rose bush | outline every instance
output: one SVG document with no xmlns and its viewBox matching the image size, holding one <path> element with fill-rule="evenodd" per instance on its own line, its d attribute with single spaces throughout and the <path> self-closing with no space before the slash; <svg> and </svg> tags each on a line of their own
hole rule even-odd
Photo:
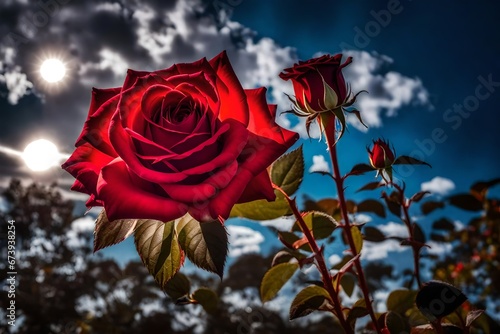
<svg viewBox="0 0 500 334">
<path fill-rule="evenodd" d="M 292 82 L 298 107 L 302 110 L 311 113 L 316 113 L 335 109 L 345 104 L 349 98 L 349 93 L 341 70 L 352 62 L 352 58 L 348 57 L 344 63 L 341 64 L 342 54 L 338 54 L 333 56 L 325 55 L 305 61 L 300 61 L 292 67 L 284 70 L 279 76 L 284 80 L 291 80 Z"/>
<path fill-rule="evenodd" d="M 76 149 L 62 167 L 76 178 L 73 189 L 90 195 L 87 206 L 104 206 L 109 220 L 141 218 L 167 221 L 178 218 L 187 213 L 199 221 L 227 218 L 233 205 L 259 199 L 274 200 L 275 196 L 267 169 L 270 164 L 287 150 L 298 138 L 297 134 L 282 128 L 275 123 L 276 106 L 266 104 L 266 88 L 243 89 L 234 72 L 225 52 L 210 60 L 202 59 L 192 63 L 177 64 L 167 69 L 153 72 L 128 71 L 123 87 L 108 89 L 94 89 L 89 112 L 83 130 L 76 143 Z"/>
</svg>

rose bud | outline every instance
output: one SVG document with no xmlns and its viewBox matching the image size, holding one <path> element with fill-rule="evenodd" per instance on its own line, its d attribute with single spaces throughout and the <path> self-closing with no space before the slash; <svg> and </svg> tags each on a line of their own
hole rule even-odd
<svg viewBox="0 0 500 334">
<path fill-rule="evenodd" d="M 338 54 L 334 56 L 326 55 L 305 61 L 300 61 L 292 67 L 284 70 L 279 76 L 284 80 L 291 80 L 294 88 L 297 108 L 306 113 L 319 113 L 336 109 L 344 105 L 350 96 L 341 70 L 352 62 L 352 57 L 348 57 L 344 63 L 341 63 L 342 54 Z"/>
<path fill-rule="evenodd" d="M 373 146 L 371 151 L 368 147 L 367 150 L 369 154 L 369 159 L 371 164 L 373 168 L 380 170 L 385 169 L 391 167 L 395 160 L 395 156 L 393 150 L 390 148 L 389 143 L 381 139 L 377 139 L 379 140 L 373 141 Z"/>
<path fill-rule="evenodd" d="M 151 72 L 128 71 L 123 87 L 108 89 L 94 89 L 88 116 L 77 142 L 75 151 L 62 167 L 77 179 L 71 189 L 91 195 L 86 206 L 103 206 L 110 221 L 121 219 L 154 219 L 167 222 L 181 217 L 188 213 L 200 222 L 218 219 L 227 219 L 234 204 L 263 199 L 274 201 L 275 195 L 267 168 L 299 138 L 297 134 L 282 128 L 275 122 L 276 106 L 266 103 L 266 88 L 244 89 L 236 76 L 225 51 L 209 61 L 204 58 L 196 62 L 176 64 L 167 69 Z"/>
</svg>

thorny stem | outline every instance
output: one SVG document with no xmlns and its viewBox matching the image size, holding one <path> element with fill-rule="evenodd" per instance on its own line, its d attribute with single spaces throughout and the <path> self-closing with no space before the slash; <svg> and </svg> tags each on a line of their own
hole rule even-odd
<svg viewBox="0 0 500 334">
<path fill-rule="evenodd" d="M 358 255 L 351 229 L 352 226 L 349 219 L 345 196 L 344 195 L 344 178 L 340 173 L 336 149 L 336 118 L 333 112 L 321 113 L 321 117 L 322 124 L 326 135 L 327 145 L 329 150 L 333 168 L 333 177 L 336 185 L 341 213 L 344 223 L 344 231 L 348 241 L 349 246 L 354 257 Z M 354 263 L 359 281 L 359 285 L 362 291 L 363 296 L 366 302 L 366 306 L 372 321 L 373 325 L 378 333 L 382 333 L 375 314 L 370 296 L 368 286 L 359 256 L 354 260 Z"/>
<path fill-rule="evenodd" d="M 416 279 L 419 290 L 422 286 L 420 275 L 419 258 L 420 248 L 414 244 L 414 231 L 409 213 L 409 209 L 411 202 L 407 200 L 404 194 L 404 189 L 397 184 L 392 182 L 388 183 L 398 190 L 400 199 L 399 197 L 403 212 L 403 216 L 402 219 L 407 227 L 409 233 L 409 237 L 410 243 L 412 247 L 414 264 L 414 275 Z"/>
<path fill-rule="evenodd" d="M 332 277 L 326 265 L 322 249 L 318 245 L 314 237 L 309 229 L 297 207 L 295 200 L 290 198 L 280 187 L 273 185 L 275 189 L 279 190 L 285 197 L 301 229 L 309 244 L 314 255 L 316 265 L 321 275 L 324 287 L 329 294 L 333 304 L 334 310 L 334 315 L 338 318 L 341 325 L 347 334 L 354 334 L 353 330 L 346 320 L 338 294 L 334 289 Z"/>
</svg>

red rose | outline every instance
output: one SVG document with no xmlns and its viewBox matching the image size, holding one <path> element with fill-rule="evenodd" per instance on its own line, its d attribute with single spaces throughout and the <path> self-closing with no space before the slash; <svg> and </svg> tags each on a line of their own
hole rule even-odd
<svg viewBox="0 0 500 334">
<path fill-rule="evenodd" d="M 279 76 L 284 80 L 292 80 L 296 100 L 299 108 L 304 111 L 310 113 L 318 113 L 324 111 L 336 109 L 346 103 L 349 95 L 342 72 L 343 68 L 352 62 L 352 58 L 348 57 L 346 61 L 341 65 L 342 54 L 338 54 L 334 56 L 326 55 L 306 61 L 300 61 L 292 67 L 284 70 Z"/>
<path fill-rule="evenodd" d="M 77 179 L 71 189 L 89 194 L 88 206 L 104 206 L 110 220 L 139 218 L 169 221 L 189 213 L 199 221 L 227 218 L 233 205 L 259 199 L 275 200 L 275 196 L 266 168 L 298 139 L 297 134 L 279 127 L 275 122 L 276 105 L 267 105 L 265 88 L 244 90 L 238 80 L 224 51 L 211 60 L 202 59 L 193 63 L 176 64 L 167 69 L 153 72 L 128 71 L 123 87 L 93 91 L 89 113 L 82 132 L 76 143 L 76 150 L 62 167 Z"/>
<path fill-rule="evenodd" d="M 381 139 L 376 140 L 378 141 L 373 141 L 373 145 L 372 150 L 367 148 L 368 153 L 370 162 L 373 168 L 378 169 L 385 169 L 389 167 L 394 163 L 395 157 L 394 153 L 391 149 L 388 142 Z"/>
</svg>

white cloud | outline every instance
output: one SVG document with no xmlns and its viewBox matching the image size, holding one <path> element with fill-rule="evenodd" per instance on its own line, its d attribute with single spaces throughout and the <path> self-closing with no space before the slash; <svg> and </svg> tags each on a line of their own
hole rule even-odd
<svg viewBox="0 0 500 334">
<path fill-rule="evenodd" d="M 384 259 L 388 257 L 389 253 L 394 252 L 402 252 L 408 250 L 410 248 L 401 246 L 399 241 L 391 239 L 379 243 L 367 242 L 364 243 L 362 252 L 361 259 L 371 261 Z"/>
<path fill-rule="evenodd" d="M 33 87 L 33 83 L 27 79 L 27 75 L 23 72 L 21 67 L 16 65 L 15 64 L 16 51 L 10 47 L 0 47 L 0 84 L 5 85 L 8 91 L 7 95 L 7 99 L 10 104 L 15 105 L 23 96 L 28 95 Z"/>
<path fill-rule="evenodd" d="M 453 181 L 444 177 L 436 176 L 431 180 L 427 182 L 422 183 L 421 186 L 421 190 L 424 191 L 429 191 L 432 193 L 442 195 L 446 195 L 450 192 L 455 189 L 455 185 Z"/>
<path fill-rule="evenodd" d="M 233 257 L 237 257 L 247 253 L 256 253 L 260 252 L 260 244 L 264 241 L 264 237 L 260 232 L 252 230 L 253 229 L 244 226 L 228 225 L 227 228 L 229 236 L 229 256 Z"/>
<path fill-rule="evenodd" d="M 269 220 L 260 221 L 259 224 L 263 226 L 272 227 L 276 228 L 278 230 L 282 231 L 286 231 L 290 230 L 295 222 L 295 218 L 292 216 L 288 216 L 290 217 L 280 217 L 275 219 Z"/>
<path fill-rule="evenodd" d="M 401 223 L 389 222 L 387 224 L 377 225 L 376 227 L 384 233 L 384 235 L 389 236 L 394 236 L 403 238 L 407 238 L 408 236 L 408 232 L 407 227 L 403 224 Z"/>
<path fill-rule="evenodd" d="M 329 166 L 323 155 L 315 155 L 312 157 L 313 163 L 309 170 L 310 173 L 320 171 L 325 172 L 329 172 L 330 170 Z"/>
<path fill-rule="evenodd" d="M 73 221 L 71 226 L 74 231 L 79 232 L 92 232 L 94 229 L 95 223 L 95 219 L 92 217 L 88 216 L 84 216 Z"/>
<path fill-rule="evenodd" d="M 364 242 L 361 259 L 371 261 L 376 260 L 381 260 L 387 257 L 392 252 L 396 252 L 398 253 L 409 250 L 409 248 L 400 245 L 400 241 L 391 239 L 379 243 L 371 242 Z M 398 224 L 394 222 L 389 222 L 389 223 L 375 226 L 387 237 L 394 236 L 404 238 L 408 237 L 408 232 L 406 227 L 402 224 Z"/>
<path fill-rule="evenodd" d="M 125 59 L 118 53 L 107 49 L 102 49 L 99 53 L 100 60 L 97 62 L 87 62 L 80 65 L 79 74 L 81 78 L 81 82 L 91 86 L 95 85 L 95 82 L 99 82 L 99 86 L 114 86 L 118 85 L 117 80 L 122 80 L 129 66 Z M 105 79 L 98 75 L 104 71 L 110 71 L 114 76 Z"/>
<path fill-rule="evenodd" d="M 18 103 L 19 99 L 21 99 L 24 95 L 28 95 L 33 86 L 32 82 L 27 79 L 27 75 L 21 71 L 21 69 L 18 65 L 8 70 L 3 73 L 0 73 L 0 83 L 4 83 L 9 92 L 8 91 L 7 99 L 10 104 L 14 105 Z"/>
<path fill-rule="evenodd" d="M 336 254 L 331 255 L 328 259 L 328 262 L 330 265 L 331 266 L 335 265 L 341 262 L 342 258 L 338 255 Z"/>
<path fill-rule="evenodd" d="M 437 255 L 444 255 L 452 250 L 452 245 L 448 243 L 437 242 L 432 240 L 430 240 L 425 243 L 431 247 L 429 248 L 425 248 L 428 254 Z"/>
<path fill-rule="evenodd" d="M 364 122 L 370 127 L 378 127 L 382 126 L 382 114 L 385 110 L 385 115 L 389 117 L 396 116 L 400 108 L 410 105 L 424 105 L 430 107 L 429 100 L 429 95 L 419 78 L 411 78 L 397 72 L 391 71 L 382 73 L 382 69 L 393 62 L 392 58 L 374 53 L 369 53 L 365 51 L 359 51 L 349 50 L 344 53 L 345 57 L 349 56 L 353 56 L 353 62 L 345 68 L 344 72 L 346 80 L 351 86 L 353 93 L 365 90 L 370 94 L 363 93 L 359 95 L 355 105 L 361 112 Z M 361 125 L 355 116 L 348 114 L 348 120 L 353 126 L 362 131 L 366 131 L 366 128 Z"/>
</svg>

